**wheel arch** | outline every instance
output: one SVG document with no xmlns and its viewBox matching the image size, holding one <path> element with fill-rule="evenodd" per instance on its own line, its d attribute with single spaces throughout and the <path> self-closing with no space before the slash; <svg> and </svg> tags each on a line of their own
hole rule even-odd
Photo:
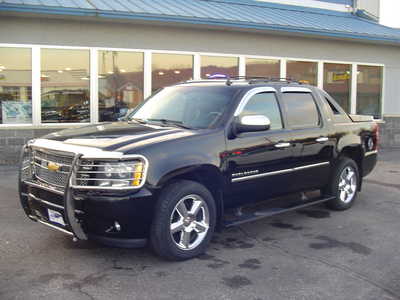
<svg viewBox="0 0 400 300">
<path fill-rule="evenodd" d="M 208 164 L 204 164 L 202 165 L 195 165 L 189 166 L 176 170 L 170 172 L 164 175 L 159 181 L 157 185 L 158 187 L 162 188 L 178 180 L 189 180 L 197 182 L 205 186 L 211 193 L 216 203 L 217 213 L 217 229 L 219 229 L 222 216 L 224 212 L 223 193 L 225 184 L 223 176 L 221 172 L 216 166 Z"/>
<path fill-rule="evenodd" d="M 342 157 L 346 157 L 352 159 L 357 165 L 359 174 L 358 179 L 359 179 L 358 190 L 361 191 L 362 183 L 362 176 L 363 172 L 362 168 L 363 164 L 363 155 L 364 151 L 361 145 L 359 144 L 352 144 L 354 145 L 350 145 L 343 147 L 338 156 L 338 160 Z"/>
</svg>

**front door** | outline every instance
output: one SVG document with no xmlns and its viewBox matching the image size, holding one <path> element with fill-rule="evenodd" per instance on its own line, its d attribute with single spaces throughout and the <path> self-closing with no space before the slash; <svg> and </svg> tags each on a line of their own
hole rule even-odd
<svg viewBox="0 0 400 300">
<path fill-rule="evenodd" d="M 235 113 L 236 116 L 251 115 L 264 115 L 269 118 L 271 122 L 271 126 L 269 130 L 258 132 L 241 133 L 234 137 L 227 139 L 227 147 L 226 158 L 228 175 L 230 175 L 230 183 L 229 196 L 227 202 L 227 206 L 237 206 L 261 200 L 290 191 L 292 174 L 293 161 L 292 140 L 290 131 L 285 128 L 278 100 L 275 92 L 271 91 L 271 88 L 256 88 L 247 93 L 243 98 L 245 105 L 239 105 L 240 110 Z"/>
</svg>

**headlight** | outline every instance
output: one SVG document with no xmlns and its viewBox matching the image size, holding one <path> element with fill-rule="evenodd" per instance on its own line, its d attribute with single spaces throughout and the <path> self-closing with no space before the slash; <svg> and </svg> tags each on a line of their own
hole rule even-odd
<svg viewBox="0 0 400 300">
<path fill-rule="evenodd" d="M 75 176 L 75 186 L 79 187 L 94 188 L 105 188 L 103 189 L 112 188 L 136 188 L 140 187 L 144 184 L 146 171 L 147 167 L 147 163 L 145 159 L 141 157 L 136 158 L 138 159 L 122 161 L 105 161 L 83 159 L 78 166 L 76 175 Z"/>
</svg>

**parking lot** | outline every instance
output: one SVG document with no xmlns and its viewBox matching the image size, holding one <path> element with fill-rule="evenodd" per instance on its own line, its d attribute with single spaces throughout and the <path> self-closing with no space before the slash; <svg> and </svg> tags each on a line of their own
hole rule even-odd
<svg viewBox="0 0 400 300">
<path fill-rule="evenodd" d="M 378 168 L 366 179 L 362 192 L 352 209 L 344 212 L 329 211 L 322 205 L 247 224 L 217 233 L 206 255 L 186 262 L 167 262 L 155 257 L 149 249 L 123 249 L 109 248 L 90 242 L 73 242 L 70 238 L 27 219 L 20 207 L 17 196 L 15 168 L 2 168 L 0 177 L 0 299 L 222 299 L 357 299 L 370 300 L 400 299 L 400 149 L 382 152 Z"/>
</svg>

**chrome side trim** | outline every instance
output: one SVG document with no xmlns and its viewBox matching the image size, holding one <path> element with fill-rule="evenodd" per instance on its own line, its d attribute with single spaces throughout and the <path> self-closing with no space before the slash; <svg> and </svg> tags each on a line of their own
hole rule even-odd
<svg viewBox="0 0 400 300">
<path fill-rule="evenodd" d="M 327 165 L 330 163 L 328 162 L 324 162 L 320 163 L 314 164 L 304 166 L 296 167 L 294 168 L 294 172 L 295 171 L 311 168 L 320 166 Z"/>
<path fill-rule="evenodd" d="M 233 178 L 232 181 L 233 182 L 237 182 L 254 179 L 264 177 L 271 176 L 275 175 L 288 173 L 293 172 L 294 169 L 285 169 L 277 171 L 276 171 L 264 173 L 252 175 L 237 178 Z"/>
<path fill-rule="evenodd" d="M 245 94 L 241 100 L 235 111 L 234 116 L 236 116 L 240 115 L 240 114 L 247 103 L 250 99 L 250 98 L 256 94 L 264 92 L 275 92 L 276 94 L 277 90 L 275 88 L 269 87 L 260 87 L 252 89 Z"/>
<path fill-rule="evenodd" d="M 68 235 L 73 236 L 73 233 L 71 232 L 56 226 L 49 223 L 43 221 L 39 219 L 37 219 L 38 222 L 44 225 L 57 230 L 62 232 Z"/>
<path fill-rule="evenodd" d="M 303 87 L 281 87 L 281 91 L 282 93 L 289 92 L 305 92 L 310 93 L 312 92 L 311 89 Z"/>
<path fill-rule="evenodd" d="M 327 162 L 323 162 L 321 163 L 313 164 L 304 166 L 287 169 L 283 169 L 283 170 L 269 172 L 258 174 L 240 177 L 238 178 L 232 178 L 231 182 L 237 182 L 249 180 L 263 177 L 272 176 L 276 175 L 289 173 L 297 171 L 320 166 L 328 165 L 331 163 Z"/>
<path fill-rule="evenodd" d="M 366 156 L 364 157 L 368 156 L 375 154 L 378 154 L 378 152 L 379 151 L 376 150 L 372 151 L 366 152 L 364 156 Z"/>
</svg>

